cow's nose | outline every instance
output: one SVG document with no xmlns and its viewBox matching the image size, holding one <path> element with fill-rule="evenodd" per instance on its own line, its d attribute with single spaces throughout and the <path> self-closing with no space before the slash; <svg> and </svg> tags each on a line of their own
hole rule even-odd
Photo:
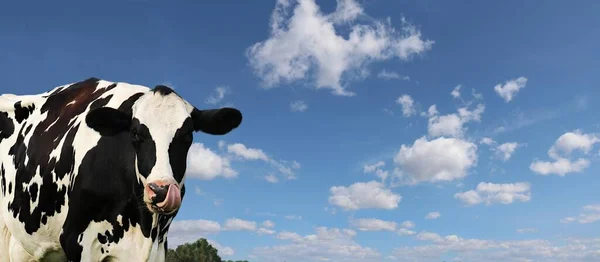
<svg viewBox="0 0 600 262">
<path fill-rule="evenodd" d="M 154 193 L 154 197 L 151 199 L 153 204 L 161 203 L 162 202 L 166 199 L 168 191 L 169 191 L 169 184 L 163 185 L 159 185 L 155 183 L 149 183 L 148 186 L 153 193 Z"/>
</svg>

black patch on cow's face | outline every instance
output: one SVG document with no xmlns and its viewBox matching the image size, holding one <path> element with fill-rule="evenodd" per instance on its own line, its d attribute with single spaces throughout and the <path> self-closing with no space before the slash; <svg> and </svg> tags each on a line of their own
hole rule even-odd
<svg viewBox="0 0 600 262">
<path fill-rule="evenodd" d="M 0 112 L 0 142 L 1 144 L 2 140 L 7 138 L 11 136 L 14 132 L 15 126 L 12 119 L 9 117 L 7 112 Z"/>
<path fill-rule="evenodd" d="M 152 169 L 156 163 L 156 145 L 152 138 L 150 131 L 146 125 L 140 123 L 139 120 L 134 118 L 132 122 L 131 133 L 130 131 L 131 138 L 131 142 L 135 151 L 137 158 L 137 163 L 138 169 L 140 173 L 143 177 L 148 177 Z"/>
<path fill-rule="evenodd" d="M 182 181 L 186 170 L 187 162 L 187 156 L 189 149 L 192 144 L 193 140 L 193 122 L 191 118 L 187 118 L 184 122 L 181 128 L 178 129 L 175 133 L 175 135 L 169 146 L 169 160 L 175 180 L 179 183 Z"/>
<path fill-rule="evenodd" d="M 28 118 L 30 114 L 34 111 L 35 107 L 33 104 L 22 108 L 21 101 L 19 101 L 14 104 L 15 112 L 15 119 L 16 119 L 18 123 L 20 123 L 24 120 Z"/>
</svg>

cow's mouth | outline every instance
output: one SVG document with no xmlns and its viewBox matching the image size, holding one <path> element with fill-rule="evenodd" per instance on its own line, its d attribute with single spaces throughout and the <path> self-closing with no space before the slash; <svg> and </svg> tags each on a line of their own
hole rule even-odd
<svg viewBox="0 0 600 262">
<path fill-rule="evenodd" d="M 167 186 L 158 186 L 155 184 L 151 184 L 147 187 L 154 193 L 149 196 L 150 201 L 147 201 L 146 204 L 149 210 L 154 213 L 163 214 L 171 214 L 178 210 L 181 204 L 181 193 L 178 186 L 174 184 L 171 184 Z"/>
</svg>

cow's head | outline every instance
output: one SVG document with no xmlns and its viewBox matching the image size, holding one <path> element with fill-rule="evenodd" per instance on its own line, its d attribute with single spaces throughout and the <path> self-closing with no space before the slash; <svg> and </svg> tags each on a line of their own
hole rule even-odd
<svg viewBox="0 0 600 262">
<path fill-rule="evenodd" d="M 183 185 L 188 151 L 193 141 L 193 132 L 199 131 L 214 135 L 223 135 L 238 127 L 242 120 L 242 114 L 237 109 L 231 108 L 200 110 L 191 105 L 168 87 L 158 86 L 144 94 L 134 104 L 130 114 L 116 109 L 105 107 L 95 109 L 89 112 L 86 118 L 87 125 L 104 136 L 110 136 L 127 132 L 136 155 L 135 160 L 135 168 L 138 178 L 144 185 L 143 200 L 151 212 L 165 214 L 173 213 L 180 207 L 182 198 L 180 189 Z"/>
</svg>

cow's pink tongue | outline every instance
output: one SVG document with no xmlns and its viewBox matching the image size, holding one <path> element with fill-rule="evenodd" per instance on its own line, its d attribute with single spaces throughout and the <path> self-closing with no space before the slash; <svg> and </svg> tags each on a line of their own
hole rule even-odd
<svg viewBox="0 0 600 262">
<path fill-rule="evenodd" d="M 181 198 L 180 191 L 177 185 L 171 184 L 169 187 L 166 198 L 163 202 L 157 204 L 157 206 L 165 210 L 166 211 L 171 211 L 179 207 L 181 203 Z"/>
</svg>

